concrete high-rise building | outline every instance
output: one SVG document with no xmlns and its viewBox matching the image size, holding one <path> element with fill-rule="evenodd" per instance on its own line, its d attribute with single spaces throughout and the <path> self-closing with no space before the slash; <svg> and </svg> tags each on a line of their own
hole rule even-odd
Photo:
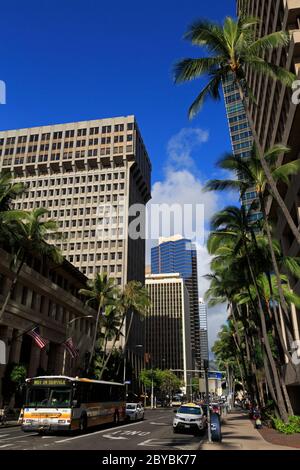
<svg viewBox="0 0 300 470">
<path fill-rule="evenodd" d="M 165 369 L 183 370 L 177 374 L 184 379 L 185 389 L 190 383 L 189 372 L 192 368 L 189 296 L 186 285 L 181 275 L 177 273 L 172 274 L 152 274 L 146 275 L 146 286 L 148 290 L 151 301 L 151 306 L 148 314 L 145 320 L 146 333 L 145 350 L 149 355 L 149 367 Z"/>
<path fill-rule="evenodd" d="M 64 238 L 55 242 L 61 249 L 64 256 L 77 268 L 91 279 L 98 272 L 107 272 L 121 287 L 131 280 L 144 282 L 145 268 L 145 236 L 133 240 L 129 235 L 129 222 L 133 219 L 128 209 L 135 204 L 145 205 L 150 198 L 151 164 L 134 116 L 127 116 L 44 126 L 4 131 L 0 132 L 0 171 L 9 170 L 13 172 L 16 181 L 25 183 L 28 189 L 23 195 L 14 202 L 15 208 L 28 210 L 42 206 L 48 208 L 50 217 L 57 220 Z M 143 326 L 135 318 L 127 350 L 139 353 L 134 345 L 143 343 Z"/>
<path fill-rule="evenodd" d="M 160 238 L 158 246 L 152 248 L 151 253 L 151 270 L 153 274 L 170 273 L 179 273 L 183 278 L 189 294 L 190 315 L 191 329 L 191 343 L 193 362 L 194 367 L 201 367 L 200 336 L 199 318 L 198 287 L 197 260 L 197 252 L 195 246 L 188 240 L 179 235 L 175 235 L 167 238 Z"/>
<path fill-rule="evenodd" d="M 208 336 L 208 332 L 207 311 L 207 306 L 205 302 L 200 297 L 199 302 L 199 307 L 200 329 L 200 341 L 201 359 L 204 360 L 209 360 L 209 355 Z"/>
<path fill-rule="evenodd" d="M 280 157 L 278 161 L 278 166 L 299 158 L 300 150 L 300 106 L 294 103 L 292 99 L 293 90 L 272 79 L 257 73 L 247 71 L 247 78 L 250 88 L 256 99 L 256 104 L 252 102 L 249 109 L 258 137 L 264 151 L 278 143 L 284 144 L 291 148 L 291 152 Z M 280 30 L 285 30 L 289 32 L 291 40 L 289 45 L 270 52 L 266 52 L 264 57 L 270 62 L 293 72 L 299 77 L 300 67 L 300 0 L 237 0 L 238 13 L 243 12 L 259 18 L 260 22 L 256 30 L 258 37 Z M 275 233 L 280 242 L 284 255 L 299 257 L 300 251 L 299 246 L 275 201 L 270 196 L 266 209 L 276 228 Z M 297 227 L 300 227 L 300 179 L 298 174 L 292 178 L 289 188 L 284 184 L 279 184 L 278 189 Z M 290 366 L 286 367 L 286 382 L 288 390 L 295 412 L 300 413 L 300 366 L 295 367 Z M 300 314 L 292 304 L 291 313 L 294 340 L 299 340 Z M 300 281 L 290 276 L 291 287 L 300 295 Z M 289 350 L 291 345 L 287 345 Z"/>
</svg>

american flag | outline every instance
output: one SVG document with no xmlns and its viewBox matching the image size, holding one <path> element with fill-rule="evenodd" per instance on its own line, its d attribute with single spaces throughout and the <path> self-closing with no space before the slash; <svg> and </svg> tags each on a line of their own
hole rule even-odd
<svg viewBox="0 0 300 470">
<path fill-rule="evenodd" d="M 68 351 L 72 358 L 75 358 L 79 356 L 79 351 L 74 345 L 72 338 L 71 337 L 67 339 L 63 344 L 65 347 L 67 351 Z"/>
<path fill-rule="evenodd" d="M 39 348 L 43 349 L 48 343 L 48 341 L 43 338 L 40 334 L 40 331 L 38 326 L 26 333 L 31 336 Z"/>
</svg>

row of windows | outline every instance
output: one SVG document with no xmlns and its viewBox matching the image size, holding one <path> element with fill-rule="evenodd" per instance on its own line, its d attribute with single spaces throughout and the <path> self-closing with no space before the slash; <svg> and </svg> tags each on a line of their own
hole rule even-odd
<svg viewBox="0 0 300 470">
<path fill-rule="evenodd" d="M 122 206 L 125 199 L 123 194 L 118 194 L 112 195 L 104 195 L 89 197 L 81 198 L 75 197 L 75 198 L 48 200 L 49 201 L 43 200 L 38 203 L 43 207 L 50 206 L 48 207 L 69 206 L 90 204 L 107 203 L 118 203 Z M 19 209 L 26 208 L 33 208 L 35 202 L 31 201 L 27 203 L 23 201 L 23 205 L 20 203 L 15 203 L 15 207 Z M 112 210 L 117 211 L 117 206 L 114 204 Z M 35 193 L 33 191 L 32 195 L 33 199 L 35 197 Z"/>
<path fill-rule="evenodd" d="M 234 114 L 240 111 L 244 111 L 244 106 L 242 102 L 238 103 L 236 103 L 228 106 L 227 109 L 228 115 Z"/>
<path fill-rule="evenodd" d="M 248 122 L 243 122 L 243 123 L 235 125 L 230 127 L 230 132 L 232 133 L 249 128 L 249 126 Z"/>
<path fill-rule="evenodd" d="M 47 161 L 49 157 L 53 160 L 60 159 L 61 153 L 53 153 L 49 155 L 48 153 L 44 154 L 39 153 L 39 155 L 34 155 L 35 159 L 32 159 L 33 162 L 38 161 Z M 110 155 L 111 151 L 115 154 L 122 153 L 125 151 L 123 146 L 116 147 L 100 148 L 100 156 L 106 155 Z M 86 151 L 82 151 L 68 152 L 64 152 L 63 155 L 64 158 L 72 158 L 74 154 L 76 158 L 86 156 Z M 14 148 L 5 148 L 2 153 L 5 157 L 14 155 Z M 88 149 L 87 154 L 89 156 L 98 156 L 98 148 L 95 149 Z M 18 147 L 16 151 L 16 157 L 25 153 L 25 147 Z M 34 153 L 38 152 L 37 146 L 33 146 L 28 149 L 28 153 Z M 134 150 L 132 145 L 125 145 L 126 152 L 130 152 Z M 40 148 L 39 152 L 46 151 L 50 150 L 47 148 Z M 60 150 L 60 148 L 52 145 L 52 150 Z M 85 145 L 77 145 L 77 147 L 85 147 Z M 65 147 L 66 148 L 72 148 L 73 145 Z M 28 157 L 32 157 L 32 155 L 28 155 Z M 24 155 L 21 157 L 24 158 Z M 25 159 L 28 161 L 28 158 Z M 38 160 L 36 159 L 38 156 Z M 1 149 L 0 154 L 1 156 Z"/>
<path fill-rule="evenodd" d="M 19 182 L 23 183 L 32 187 L 37 187 L 61 185 L 84 184 L 87 182 L 91 182 L 108 181 L 119 179 L 125 179 L 125 172 L 115 172 L 111 173 L 94 174 L 72 177 L 68 177 L 53 179 L 55 178 L 47 179 L 43 179 L 30 181 L 30 183 L 26 180 L 20 180 Z"/>
<path fill-rule="evenodd" d="M 18 138 L 14 137 L 7 137 L 6 142 L 7 145 L 14 145 L 15 143 L 38 142 L 41 135 L 41 141 L 45 141 L 50 139 L 51 135 L 50 133 L 45 133 L 41 134 L 33 134 L 29 136 L 19 136 Z M 89 135 L 96 135 L 100 133 L 104 134 L 108 134 L 112 132 L 123 132 L 125 129 L 123 124 L 119 124 L 112 126 L 102 126 L 102 130 L 100 127 L 93 127 L 89 129 Z M 53 133 L 53 138 L 54 140 L 63 138 L 63 134 L 67 138 L 75 137 L 75 130 L 69 130 L 65 131 L 58 131 Z M 78 129 L 76 135 L 80 137 L 88 135 L 88 129 Z M 134 130 L 134 123 L 127 123 L 127 131 L 131 131 Z M 5 140 L 4 138 L 0 138 L 0 145 L 3 145 Z"/>
<path fill-rule="evenodd" d="M 232 124 L 238 122 L 243 121 L 247 119 L 247 117 L 245 113 L 242 113 L 238 115 L 233 117 L 229 117 L 229 123 Z"/>
<path fill-rule="evenodd" d="M 68 188 L 44 189 L 46 190 L 31 191 L 30 194 L 31 197 L 41 197 L 65 195 L 71 195 L 78 194 L 91 193 L 92 191 L 97 192 L 106 192 L 113 191 L 124 190 L 126 184 L 122 183 L 115 183 L 111 184 L 107 183 L 108 184 L 103 184 L 91 186 L 91 185 L 87 186 L 83 186 Z M 28 192 L 24 194 L 25 199 L 26 198 L 30 197 Z"/>
<path fill-rule="evenodd" d="M 237 94 L 230 95 L 226 97 L 225 96 L 225 100 L 226 104 L 228 104 L 239 101 L 240 100 L 241 100 L 239 93 L 235 93 Z"/>
<path fill-rule="evenodd" d="M 248 142 L 245 142 L 233 145 L 234 151 L 247 148 L 252 147 L 252 142 L 250 141 L 246 141 Z"/>
<path fill-rule="evenodd" d="M 109 241 L 98 241 L 96 242 L 92 241 L 79 243 L 81 242 L 72 243 L 66 244 L 68 243 L 63 243 L 59 244 L 59 241 L 57 244 L 62 250 L 67 251 L 69 246 L 73 246 L 77 251 L 81 250 L 85 251 L 86 250 L 93 250 L 97 249 L 108 250 L 123 249 L 123 240 L 111 240 Z M 119 260 L 122 256 L 122 252 L 117 252 L 116 255 Z M 103 256 L 106 256 L 102 259 L 108 260 L 108 253 L 103 252 Z"/>
<path fill-rule="evenodd" d="M 236 135 L 232 136 L 232 141 L 235 142 L 241 140 L 243 140 L 247 138 L 252 136 L 252 132 L 250 131 L 246 131 L 248 132 L 243 132 Z"/>
</svg>

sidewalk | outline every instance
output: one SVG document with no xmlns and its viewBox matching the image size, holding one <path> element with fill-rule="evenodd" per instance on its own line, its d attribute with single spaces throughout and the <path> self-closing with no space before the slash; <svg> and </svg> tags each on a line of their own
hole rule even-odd
<svg viewBox="0 0 300 470">
<path fill-rule="evenodd" d="M 222 424 L 222 443 L 213 443 L 205 442 L 200 446 L 200 450 L 294 450 L 290 447 L 271 444 L 264 440 L 260 433 L 254 428 L 253 424 L 249 419 L 247 413 L 240 411 L 232 411 L 224 420 Z"/>
</svg>

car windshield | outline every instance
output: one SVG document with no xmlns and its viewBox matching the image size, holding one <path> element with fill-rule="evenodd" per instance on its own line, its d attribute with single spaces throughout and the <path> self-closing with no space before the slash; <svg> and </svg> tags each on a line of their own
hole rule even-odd
<svg viewBox="0 0 300 470">
<path fill-rule="evenodd" d="M 199 415 L 203 414 L 201 412 L 201 409 L 198 407 L 192 407 L 182 406 L 178 409 L 177 413 L 184 414 L 188 414 Z"/>
<path fill-rule="evenodd" d="M 128 404 L 127 403 L 126 408 L 131 410 L 136 408 L 138 406 L 134 404 Z"/>
<path fill-rule="evenodd" d="M 26 406 L 31 407 L 54 407 L 52 408 L 61 407 L 66 407 L 71 405 L 71 389 L 63 387 L 61 388 L 37 387 L 35 387 L 28 390 L 27 401 Z"/>
</svg>

